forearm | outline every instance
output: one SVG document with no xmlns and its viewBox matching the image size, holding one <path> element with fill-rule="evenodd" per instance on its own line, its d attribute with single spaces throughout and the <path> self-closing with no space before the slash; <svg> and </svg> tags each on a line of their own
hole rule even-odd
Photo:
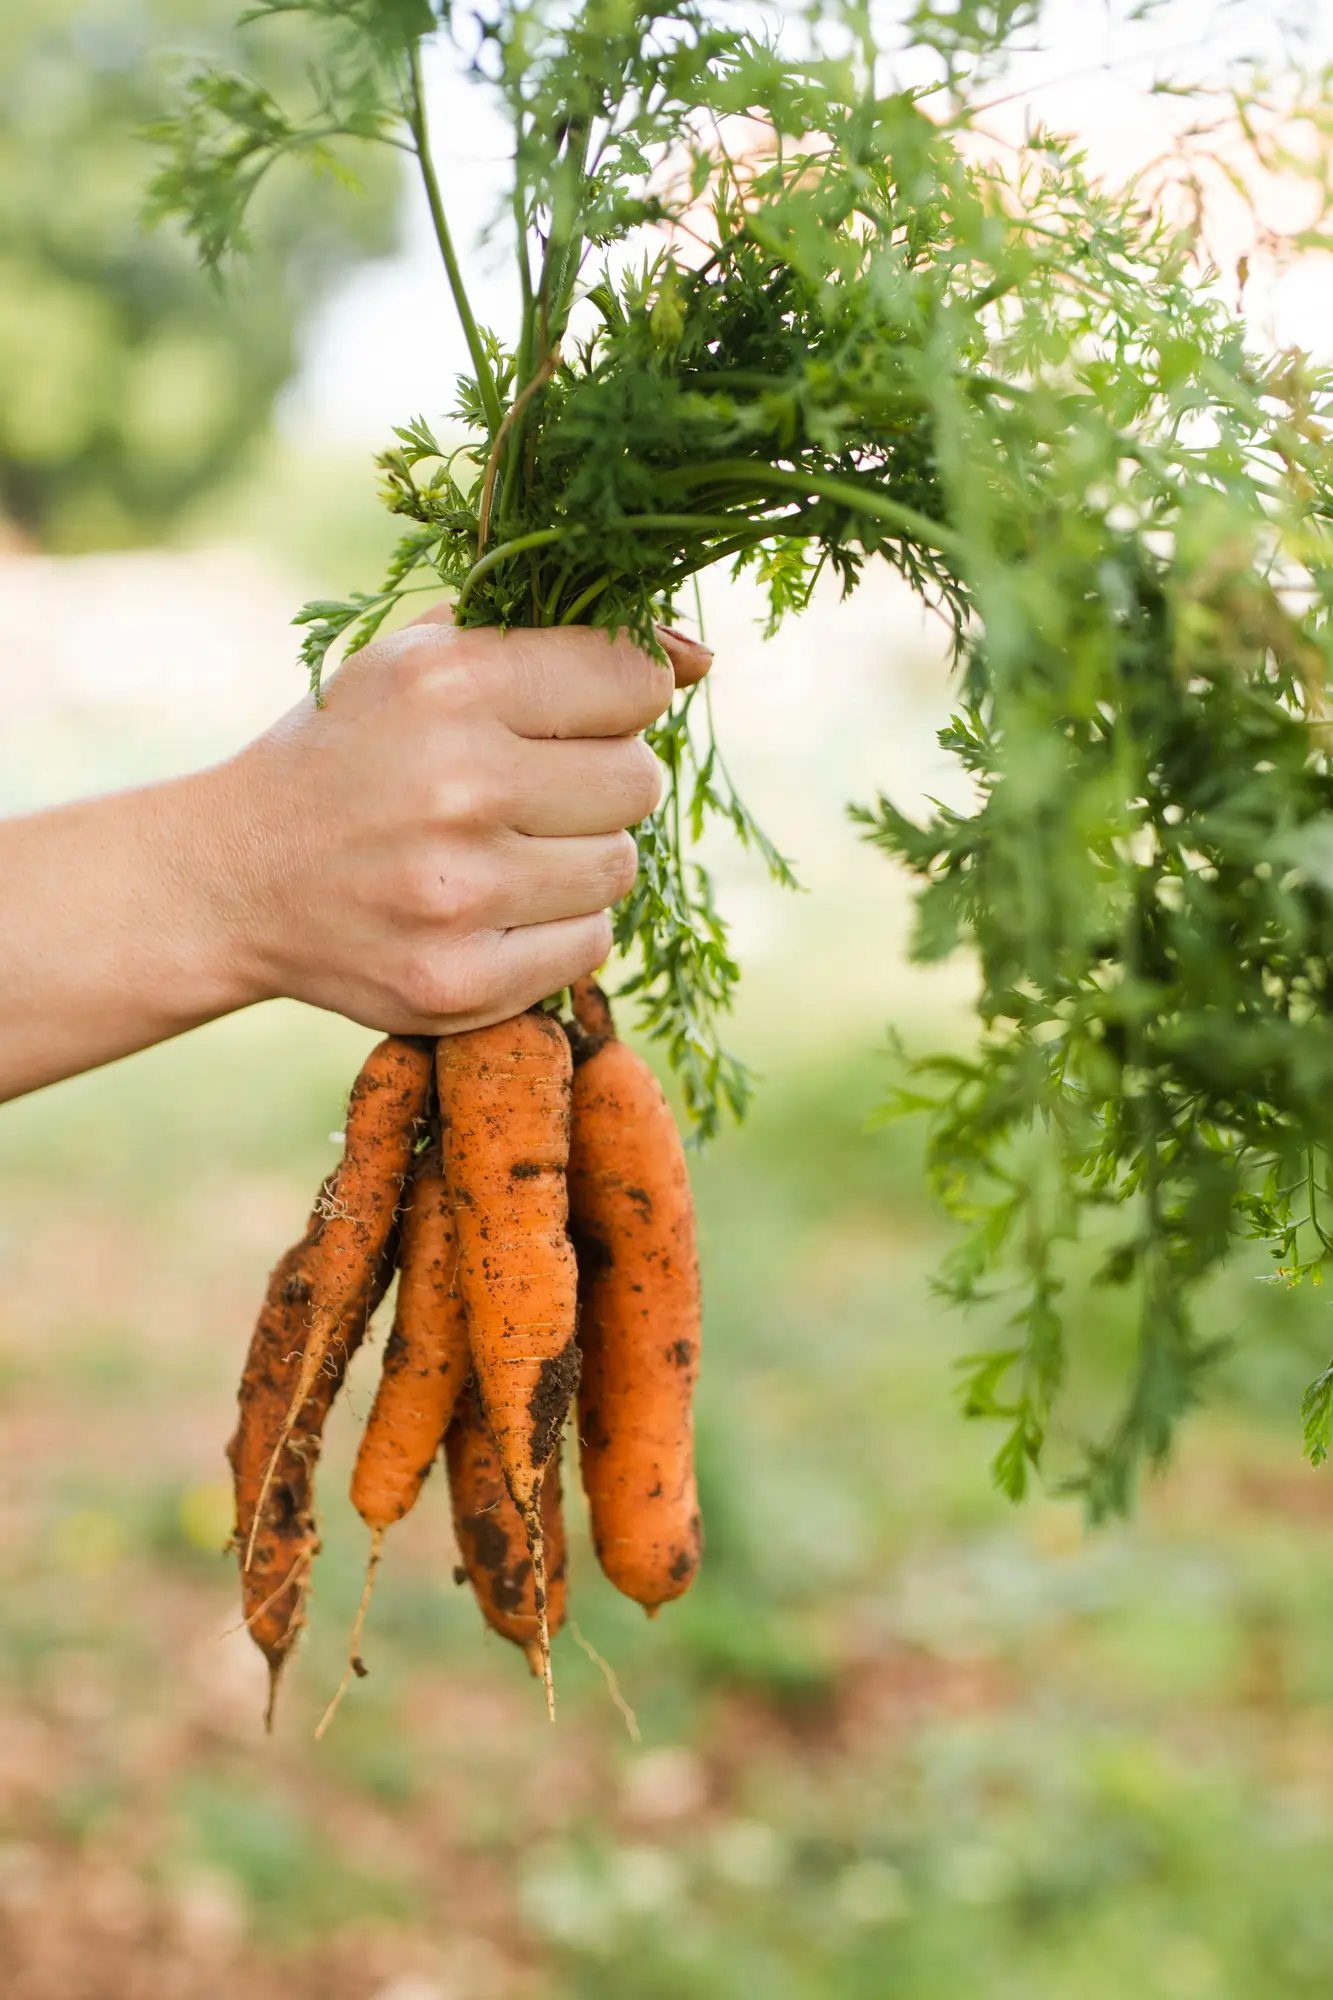
<svg viewBox="0 0 1333 2000">
<path fill-rule="evenodd" d="M 153 1044 L 263 997 L 262 980 L 249 961 L 242 907 L 234 886 L 232 861 L 244 832 L 229 765 L 184 779 L 0 823 L 0 1101 Z"/>
</svg>

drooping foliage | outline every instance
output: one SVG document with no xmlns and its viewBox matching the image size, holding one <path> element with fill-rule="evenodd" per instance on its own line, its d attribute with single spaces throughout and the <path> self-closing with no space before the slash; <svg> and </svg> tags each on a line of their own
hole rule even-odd
<svg viewBox="0 0 1333 2000">
<path fill-rule="evenodd" d="M 858 811 L 866 835 L 920 877 L 917 954 L 975 953 L 982 1033 L 975 1053 L 921 1064 L 898 1105 L 929 1112 L 931 1174 L 968 1229 L 941 1282 L 958 1301 L 1012 1289 L 1012 1340 L 974 1363 L 967 1407 L 1007 1424 L 996 1476 L 1017 1497 L 1037 1464 L 1066 1373 L 1061 1251 L 1099 1211 L 1114 1219 L 1102 1277 L 1138 1298 L 1138 1356 L 1123 1409 L 1089 1452 L 1080 1482 L 1095 1513 L 1125 1505 L 1138 1467 L 1162 1457 L 1213 1353 L 1191 1320 L 1191 1297 L 1240 1236 L 1261 1236 L 1288 1272 L 1319 1271 L 1333 1241 L 1326 1161 L 1333 1138 L 1333 776 L 1328 765 L 1330 376 L 1300 355 L 1257 352 L 1201 259 L 1198 220 L 1138 187 L 1099 186 L 1074 144 L 1039 131 L 1014 153 L 980 143 L 979 84 L 1037 10 L 1016 0 L 919 0 L 904 45 L 938 58 L 935 86 L 903 86 L 861 14 L 833 7 L 756 29 L 753 12 L 618 0 L 446 10 L 419 0 L 269 0 L 250 19 L 297 12 L 321 39 L 320 104 L 303 124 L 229 78 L 201 77 L 170 141 L 157 189 L 217 265 L 242 241 L 248 191 L 274 164 L 346 134 L 392 138 L 417 156 L 473 362 L 460 390 L 461 448 L 417 419 L 382 458 L 387 502 L 408 525 L 382 594 L 306 608 L 306 657 L 316 681 L 331 647 L 365 641 L 413 588 L 451 586 L 461 623 L 624 626 L 644 640 L 712 563 L 754 568 L 767 586 L 773 622 L 801 609 L 822 570 L 853 589 L 868 560 L 886 559 L 952 628 L 961 702 L 944 740 L 968 777 L 972 804 L 917 825 L 885 798 Z M 689 839 L 718 811 L 786 873 L 731 790 L 698 694 L 685 694 L 655 734 L 672 789 L 639 836 L 643 868 L 617 922 L 651 1031 L 665 1042 L 704 1130 L 747 1086 L 715 1037 L 737 971 Z M 450 32 L 506 108 L 515 138 L 511 228 L 523 312 L 500 334 L 475 325 L 430 151 L 419 48 Z M 1312 1450 L 1327 1449 L 1333 1376 L 1306 1410 Z M 1318 139 L 1326 91 L 1306 96 L 1304 132 Z"/>
</svg>

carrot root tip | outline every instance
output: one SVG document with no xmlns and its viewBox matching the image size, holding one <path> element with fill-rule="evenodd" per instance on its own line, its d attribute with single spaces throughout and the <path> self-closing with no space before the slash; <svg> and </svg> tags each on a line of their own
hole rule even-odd
<svg viewBox="0 0 1333 2000">
<path fill-rule="evenodd" d="M 548 1720 L 555 1721 L 555 1695 L 551 1662 L 550 1633 L 547 1601 L 544 1533 L 540 1513 L 541 1492 L 540 1485 L 534 1498 L 535 1516 L 530 1517 L 526 1525 L 533 1570 L 534 1600 L 538 1621 L 538 1636 L 536 1641 L 541 1677 L 544 1687 Z"/>
<path fill-rule="evenodd" d="M 360 1643 L 381 1556 L 385 1530 L 380 1526 L 372 1530 L 370 1552 L 365 1581 L 350 1637 L 348 1659 L 340 1682 L 314 1733 L 314 1741 L 321 1741 L 332 1722 L 353 1678 L 364 1679 L 369 1671 L 360 1652 Z"/>
<path fill-rule="evenodd" d="M 268 1665 L 268 1691 L 263 1724 L 265 1734 L 271 1736 L 273 1732 L 276 1706 L 286 1656 L 280 1656 L 275 1660 L 269 1660 Z"/>
<path fill-rule="evenodd" d="M 642 1739 L 636 1714 L 624 1696 L 617 1676 L 611 1665 L 583 1634 L 577 1621 L 571 1620 L 569 1628 L 573 1640 L 603 1675 L 611 1700 L 623 1719 L 631 1741 L 637 1745 Z"/>
</svg>

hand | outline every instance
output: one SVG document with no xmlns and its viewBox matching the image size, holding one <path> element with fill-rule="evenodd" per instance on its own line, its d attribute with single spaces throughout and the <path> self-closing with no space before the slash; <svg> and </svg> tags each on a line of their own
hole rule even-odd
<svg viewBox="0 0 1333 2000">
<path fill-rule="evenodd" d="M 630 886 L 635 861 L 627 828 L 658 802 L 661 776 L 637 732 L 667 707 L 673 674 L 628 643 L 585 629 L 534 632 L 452 631 L 441 611 L 350 659 L 331 681 L 323 710 L 309 699 L 229 763 L 179 780 L 0 822 L 0 1101 L 88 1069 L 265 998 L 289 994 L 383 1030 L 441 1032 L 503 1019 L 597 966 L 611 944 L 606 907 Z M 707 672 L 709 654 L 675 634 L 662 635 L 680 685 Z"/>
<path fill-rule="evenodd" d="M 444 606 L 350 659 L 328 684 L 322 709 L 308 699 L 216 775 L 227 836 L 224 882 L 244 1001 L 287 994 L 384 1030 L 441 1034 L 506 1018 L 600 965 L 611 947 L 609 908 L 633 883 L 637 855 L 628 829 L 654 809 L 661 795 L 661 769 L 637 733 L 666 710 L 673 675 L 628 641 L 585 628 L 533 631 L 453 630 Z M 661 633 L 677 686 L 701 679 L 712 656 L 681 634 Z"/>
</svg>

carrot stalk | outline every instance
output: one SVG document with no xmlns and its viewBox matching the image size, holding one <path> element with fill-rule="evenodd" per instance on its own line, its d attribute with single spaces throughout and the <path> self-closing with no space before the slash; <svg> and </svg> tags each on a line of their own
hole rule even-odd
<svg viewBox="0 0 1333 2000">
<path fill-rule="evenodd" d="M 693 1202 L 683 1148 L 659 1082 L 639 1054 L 615 1038 L 606 999 L 591 981 L 580 981 L 573 990 L 576 1019 L 572 1133 L 568 1175 L 571 1222 L 580 1269 L 580 1343 L 583 1360 L 578 1402 L 581 1469 L 597 1558 L 612 1583 L 651 1614 L 687 1589 L 698 1567 L 702 1540 L 693 1463 L 692 1397 L 698 1369 L 701 1319 Z"/>
</svg>

